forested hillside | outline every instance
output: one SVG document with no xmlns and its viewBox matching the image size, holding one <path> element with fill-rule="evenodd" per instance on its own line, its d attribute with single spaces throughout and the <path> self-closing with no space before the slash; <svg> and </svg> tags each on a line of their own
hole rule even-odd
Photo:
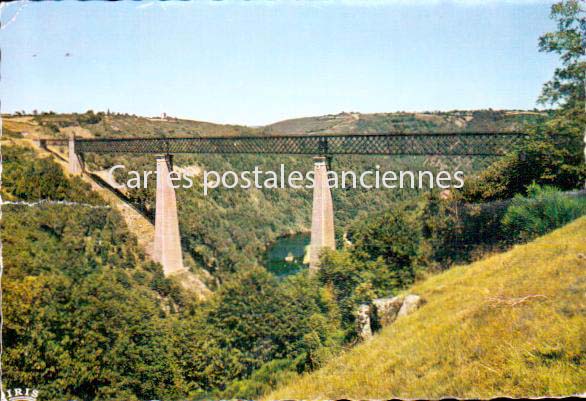
<svg viewBox="0 0 586 401">
<path fill-rule="evenodd" d="M 230 277 L 206 304 L 200 304 L 176 284 L 164 278 L 161 266 L 148 261 L 118 214 L 90 191 L 81 180 L 65 176 L 60 167 L 48 159 L 39 159 L 31 148 L 3 145 L 4 167 L 2 197 L 16 203 L 3 205 L 2 236 L 4 255 L 4 379 L 13 383 L 34 383 L 43 393 L 42 399 L 139 399 L 197 397 L 207 394 L 217 394 L 235 380 L 249 376 L 254 370 L 275 359 L 287 367 L 295 366 L 302 370 L 314 363 L 321 353 L 337 344 L 332 338 L 336 338 L 335 307 L 314 281 L 301 276 L 279 283 L 272 275 L 252 266 Z"/>
<path fill-rule="evenodd" d="M 91 398 L 100 394 L 109 398 L 117 390 L 130 394 L 153 393 L 154 388 L 145 388 L 144 379 L 161 376 L 161 380 L 171 383 L 173 365 L 164 349 L 171 349 L 165 332 L 163 310 L 174 309 L 179 299 L 177 288 L 163 277 L 161 267 L 147 260 L 115 211 L 111 209 L 80 180 L 67 178 L 58 165 L 47 159 L 38 159 L 33 151 L 27 148 L 3 146 L 3 168 L 2 197 L 16 202 L 26 201 L 33 204 L 4 204 L 2 212 L 2 237 L 4 261 L 4 379 L 16 383 L 38 383 L 46 391 L 45 399 L 58 399 L 67 395 Z M 66 206 L 58 201 L 74 202 Z M 130 365 L 134 374 L 126 374 Z M 156 386 L 155 381 L 145 386 Z M 156 358 L 163 358 L 159 365 Z"/>
<path fill-rule="evenodd" d="M 205 197 L 201 188 L 201 170 L 228 171 L 249 170 L 256 166 L 263 170 L 278 171 L 281 163 L 289 170 L 307 171 L 313 167 L 311 157 L 232 155 L 178 155 L 173 159 L 177 168 L 199 172 L 194 189 L 177 191 L 181 229 L 186 262 L 193 269 L 207 269 L 213 277 L 221 279 L 246 264 L 260 265 L 269 244 L 282 235 L 298 232 L 305 232 L 310 228 L 311 205 L 311 192 L 306 190 L 278 189 L 217 189 Z M 293 120 L 257 128 L 221 125 L 170 118 L 147 118 L 114 113 L 57 114 L 47 113 L 6 119 L 5 126 L 20 136 L 66 137 L 71 133 L 84 137 L 149 136 L 270 135 L 288 135 L 318 132 L 395 132 L 463 130 L 497 131 L 501 130 L 514 131 L 546 118 L 548 113 L 497 111 L 480 111 L 440 113 L 389 113 L 351 117 L 355 125 L 338 125 L 339 119 L 346 120 L 349 115 L 314 117 L 303 120 L 325 123 L 322 128 L 301 128 Z M 419 197 L 418 191 L 367 190 L 359 188 L 333 191 L 337 236 L 339 244 L 347 227 L 357 216 L 391 208 L 395 201 Z M 331 167 L 337 171 L 350 170 L 359 172 L 379 166 L 381 170 L 462 169 L 468 176 L 489 163 L 490 159 L 447 159 L 412 157 L 367 157 L 346 156 L 334 158 Z M 155 162 L 153 156 L 135 155 L 90 155 L 86 156 L 88 170 L 103 171 L 117 164 L 124 164 L 128 170 L 149 171 L 154 169 Z M 128 194 L 132 201 L 152 215 L 154 211 L 154 180 L 147 190 L 131 190 Z M 126 177 L 118 170 L 117 179 L 121 181 Z M 216 284 L 215 278 L 206 283 L 213 288 Z M 394 126 L 390 121 L 399 121 Z"/>
</svg>

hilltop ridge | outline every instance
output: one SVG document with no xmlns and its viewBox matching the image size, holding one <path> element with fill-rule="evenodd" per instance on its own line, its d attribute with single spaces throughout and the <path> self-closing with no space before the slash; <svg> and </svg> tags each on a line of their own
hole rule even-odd
<svg viewBox="0 0 586 401">
<path fill-rule="evenodd" d="M 525 125 L 544 121 L 549 118 L 549 111 L 497 110 L 463 110 L 444 112 L 403 112 L 373 113 L 343 112 L 335 114 L 287 119 L 263 126 L 250 127 L 243 125 L 221 124 L 169 117 L 163 118 L 144 117 L 119 113 L 89 112 L 78 114 L 67 114 L 43 113 L 35 115 L 4 115 L 4 126 L 8 134 L 16 134 L 24 132 L 51 137 L 66 137 L 71 133 L 84 137 L 140 136 L 144 137 L 163 136 L 213 136 L 266 135 L 301 135 L 327 133 L 335 133 L 432 132 L 501 131 L 516 131 L 524 129 Z"/>
<path fill-rule="evenodd" d="M 274 135 L 282 135 L 330 133 L 348 133 L 417 132 L 502 131 L 513 131 L 522 130 L 527 123 L 534 123 L 548 118 L 548 112 L 513 110 L 465 110 L 461 111 L 439 112 L 406 112 L 372 113 L 345 112 L 329 115 L 288 119 L 264 126 L 264 132 Z"/>
</svg>

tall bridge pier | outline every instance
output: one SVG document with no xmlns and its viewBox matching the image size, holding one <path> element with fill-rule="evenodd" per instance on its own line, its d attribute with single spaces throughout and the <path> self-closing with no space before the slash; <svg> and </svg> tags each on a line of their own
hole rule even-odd
<svg viewBox="0 0 586 401">
<path fill-rule="evenodd" d="M 169 155 L 159 155 L 156 157 L 157 173 L 155 228 L 154 249 L 153 258 L 162 265 L 166 276 L 184 270 L 180 237 L 175 189 L 172 185 L 169 174 L 172 170 L 172 157 Z"/>
<path fill-rule="evenodd" d="M 319 256 L 324 248 L 331 249 L 335 249 L 333 205 L 331 191 L 328 184 L 326 157 L 320 156 L 314 158 L 314 180 L 313 195 L 312 218 L 310 248 L 310 272 L 316 272 L 319 268 Z"/>
<path fill-rule="evenodd" d="M 75 148 L 75 135 L 71 134 L 68 141 L 68 164 L 70 173 L 76 175 L 81 175 L 83 172 L 83 160 L 81 154 L 76 153 Z"/>
</svg>

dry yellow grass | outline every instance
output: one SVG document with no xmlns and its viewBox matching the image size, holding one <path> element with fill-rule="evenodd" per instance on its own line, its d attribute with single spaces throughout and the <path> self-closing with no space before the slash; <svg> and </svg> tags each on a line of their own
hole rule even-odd
<svg viewBox="0 0 586 401">
<path fill-rule="evenodd" d="M 410 292 L 422 295 L 428 302 L 420 310 L 388 327 L 370 341 L 354 348 L 317 371 L 303 376 L 268 395 L 266 399 L 311 399 L 436 398 L 444 396 L 470 397 L 567 395 L 586 392 L 586 218 L 582 218 L 569 225 L 533 242 L 469 265 L 456 267 L 414 286 Z"/>
<path fill-rule="evenodd" d="M 4 128 L 19 132 L 25 131 L 29 131 L 34 129 L 39 126 L 32 117 L 3 117 L 2 121 Z"/>
</svg>

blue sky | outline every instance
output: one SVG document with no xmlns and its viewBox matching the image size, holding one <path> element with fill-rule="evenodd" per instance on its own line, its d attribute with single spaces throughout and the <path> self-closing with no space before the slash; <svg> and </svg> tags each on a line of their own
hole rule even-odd
<svg viewBox="0 0 586 401">
<path fill-rule="evenodd" d="M 164 113 L 174 116 L 215 122 L 261 125 L 287 118 L 351 111 L 367 112 L 416 111 L 491 108 L 533 109 L 542 84 L 550 78 L 558 61 L 555 56 L 537 52 L 537 40 L 540 35 L 556 27 L 549 17 L 550 1 L 449 1 L 397 0 L 363 3 L 351 2 L 173 2 L 50 2 L 9 4 L 2 8 L 2 24 L 9 22 L 0 33 L 2 51 L 1 82 L 2 112 L 33 109 L 65 112 L 106 109 L 148 116 Z"/>
</svg>

